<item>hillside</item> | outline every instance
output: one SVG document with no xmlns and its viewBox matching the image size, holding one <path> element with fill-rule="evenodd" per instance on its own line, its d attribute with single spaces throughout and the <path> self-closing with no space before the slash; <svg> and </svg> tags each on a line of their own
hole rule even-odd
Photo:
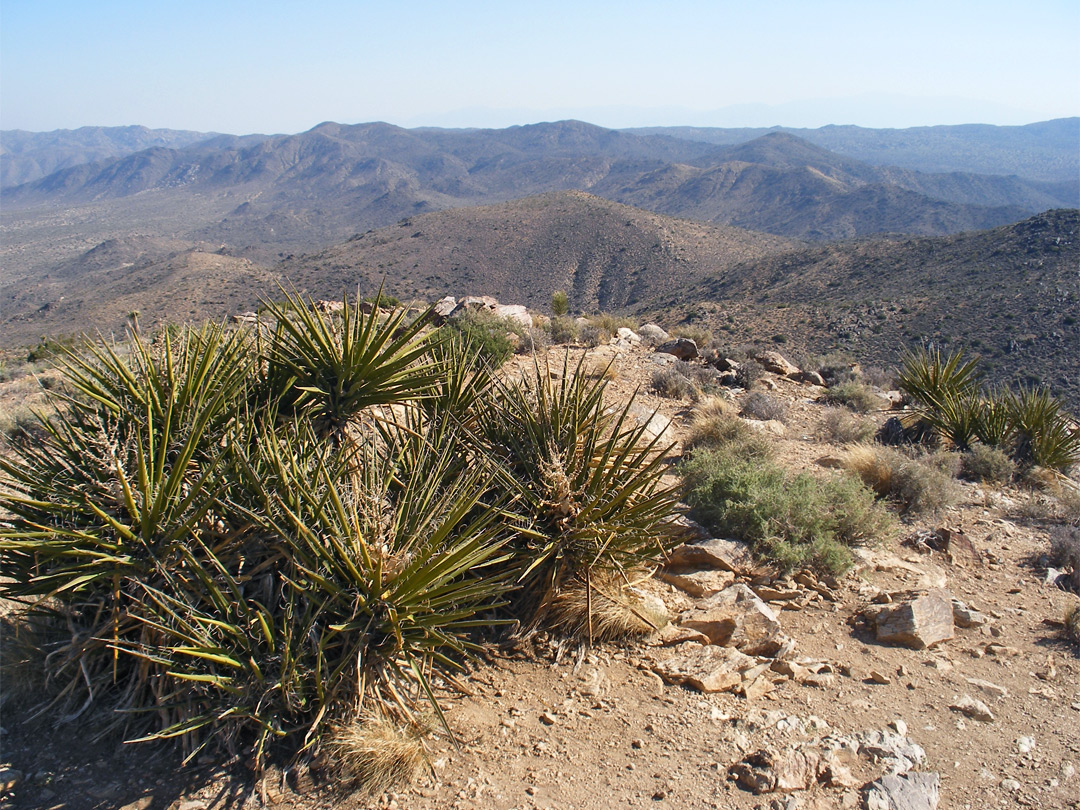
<svg viewBox="0 0 1080 810">
<path fill-rule="evenodd" d="M 801 352 L 847 351 L 869 363 L 894 364 L 902 347 L 929 342 L 982 355 L 984 368 L 992 380 L 1025 383 L 1045 382 L 1080 410 L 1080 385 L 1076 361 L 1080 354 L 1080 291 L 1076 269 L 1080 264 L 1080 211 L 1058 209 L 1009 226 L 939 238 L 887 238 L 809 246 L 742 264 L 714 275 L 699 286 L 662 299 L 655 312 L 676 310 L 713 330 L 727 344 L 776 338 Z"/>
<path fill-rule="evenodd" d="M 31 132 L 20 130 L 7 130 L 0 132 L 0 188 L 7 188 L 34 181 L 58 171 L 80 165 L 120 157 L 151 148 L 180 148 L 219 137 L 216 133 L 163 129 L 151 129 L 141 126 L 113 127 L 87 127 L 72 130 L 58 130 L 47 132 Z M 262 136 L 247 136 L 254 139 Z"/>
</svg>

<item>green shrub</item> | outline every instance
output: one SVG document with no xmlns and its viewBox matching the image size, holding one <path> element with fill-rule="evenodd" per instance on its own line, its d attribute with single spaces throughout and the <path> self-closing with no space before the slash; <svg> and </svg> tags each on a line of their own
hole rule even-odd
<svg viewBox="0 0 1080 810">
<path fill-rule="evenodd" d="M 864 384 L 858 382 L 850 381 L 840 383 L 829 388 L 824 392 L 823 401 L 828 404 L 845 406 L 855 412 L 864 414 L 883 409 L 884 401 Z"/>
<path fill-rule="evenodd" d="M 551 310 L 553 315 L 558 318 L 567 316 L 569 312 L 569 301 L 566 292 L 561 290 L 557 290 L 552 293 Z"/>
<path fill-rule="evenodd" d="M 686 484 L 686 499 L 693 517 L 720 536 L 738 537 L 749 543 L 758 558 L 786 571 L 809 567 L 832 573 L 841 573 L 852 565 L 849 547 L 871 541 L 891 532 L 892 520 L 875 501 L 872 493 L 850 477 L 818 478 L 810 474 L 788 475 L 779 465 L 757 458 L 748 458 L 720 449 L 699 449 L 682 468 Z"/>
<path fill-rule="evenodd" d="M 519 324 L 485 310 L 478 310 L 453 319 L 444 327 L 459 331 L 468 346 L 474 346 L 479 359 L 495 368 L 501 367 L 515 351 L 515 343 L 511 341 L 511 335 L 517 335 L 517 345 L 521 345 L 524 328 Z"/>
<path fill-rule="evenodd" d="M 579 328 L 575 320 L 564 315 L 553 317 L 548 325 L 552 343 L 559 344 L 566 344 L 575 342 L 578 338 Z"/>
<path fill-rule="evenodd" d="M 874 437 L 877 427 L 872 421 L 858 416 L 846 408 L 834 408 L 825 409 L 823 424 L 825 434 L 828 439 L 839 444 L 846 444 L 865 443 L 871 441 Z"/>
<path fill-rule="evenodd" d="M 1016 475 L 1018 468 L 1016 462 L 1004 451 L 997 447 L 992 447 L 979 443 L 975 443 L 961 456 L 962 464 L 961 470 L 963 477 L 973 481 L 1000 484 L 1010 483 Z"/>
<path fill-rule="evenodd" d="M 783 402 L 769 395 L 759 391 L 754 391 L 747 395 L 743 401 L 740 412 L 742 416 L 758 420 L 766 421 L 771 420 L 786 421 L 787 413 L 787 407 Z"/>
</svg>

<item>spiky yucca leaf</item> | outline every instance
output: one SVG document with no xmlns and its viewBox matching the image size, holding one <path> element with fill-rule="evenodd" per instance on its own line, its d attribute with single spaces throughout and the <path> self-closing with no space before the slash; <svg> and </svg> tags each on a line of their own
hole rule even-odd
<svg viewBox="0 0 1080 810">
<path fill-rule="evenodd" d="M 438 380 L 437 369 L 427 359 L 427 338 L 421 334 L 427 320 L 427 312 L 407 321 L 407 310 L 401 309 L 385 317 L 380 313 L 378 295 L 368 311 L 345 298 L 339 315 L 321 312 L 312 302 L 290 292 L 283 303 L 267 303 L 266 310 L 278 322 L 265 350 L 266 365 L 263 378 L 263 397 L 277 402 L 282 409 L 309 414 L 324 432 L 335 433 L 363 408 L 393 403 L 425 396 Z"/>
<path fill-rule="evenodd" d="M 945 440 L 956 449 L 962 451 L 967 450 L 977 438 L 980 422 L 980 415 L 984 407 L 983 400 L 971 391 L 963 393 L 946 392 L 936 407 L 927 410 L 924 414 L 924 418 L 933 428 L 941 438 Z"/>
<path fill-rule="evenodd" d="M 906 393 L 922 408 L 931 411 L 939 410 L 948 397 L 961 397 L 974 392 L 976 388 L 978 357 L 964 362 L 962 349 L 943 357 L 941 350 L 921 348 L 915 351 L 905 349 L 902 358 L 903 365 L 898 377 L 899 388 Z"/>
<path fill-rule="evenodd" d="M 568 577 L 590 570 L 633 570 L 664 555 L 675 537 L 672 520 L 677 513 L 678 491 L 661 483 L 668 446 L 648 433 L 647 420 L 634 421 L 632 397 L 621 409 L 609 410 L 604 406 L 605 379 L 588 379 L 580 364 L 571 369 L 567 355 L 557 382 L 537 363 L 531 378 L 501 387 L 482 417 L 484 438 L 493 454 L 500 454 L 512 475 L 523 519 L 521 532 L 512 545 L 514 573 L 523 585 L 517 607 L 539 621 Z"/>
<path fill-rule="evenodd" d="M 976 415 L 975 432 L 980 442 L 992 448 L 1007 448 L 1012 442 L 1015 433 L 1011 403 L 1011 395 L 1007 390 L 995 389 L 987 392 L 982 396 L 979 409 Z"/>
<path fill-rule="evenodd" d="M 1080 461 L 1080 426 L 1071 422 L 1062 409 L 1061 403 L 1044 389 L 1025 389 L 1011 397 L 1010 408 L 1016 439 L 1016 457 L 1022 463 L 1033 464 L 1061 472 L 1066 472 Z"/>
</svg>

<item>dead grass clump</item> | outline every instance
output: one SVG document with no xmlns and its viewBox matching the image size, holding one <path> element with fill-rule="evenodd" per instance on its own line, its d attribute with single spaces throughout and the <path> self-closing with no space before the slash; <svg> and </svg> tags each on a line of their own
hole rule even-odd
<svg viewBox="0 0 1080 810">
<path fill-rule="evenodd" d="M 787 410 L 786 405 L 779 400 L 763 392 L 757 391 L 751 393 L 743 400 L 741 410 L 742 416 L 763 421 L 776 420 L 786 422 Z"/>
<path fill-rule="evenodd" d="M 375 795 L 416 779 L 425 763 L 422 738 L 427 729 L 414 724 L 402 729 L 389 719 L 380 715 L 370 715 L 355 722 L 335 728 L 325 743 L 326 756 L 345 778 L 348 783 Z"/>
<path fill-rule="evenodd" d="M 652 377 L 652 390 L 660 396 L 675 399 L 692 399 L 698 394 L 697 389 L 693 382 L 673 367 L 666 367 L 654 371 Z"/>
<path fill-rule="evenodd" d="M 686 452 L 698 447 L 715 448 L 722 447 L 743 457 L 766 458 L 772 454 L 772 447 L 767 437 L 752 428 L 735 414 L 733 406 L 718 398 L 710 398 L 704 401 L 705 405 L 696 409 L 688 435 L 684 442 Z"/>
<path fill-rule="evenodd" d="M 875 411 L 882 410 L 886 403 L 866 385 L 856 381 L 848 381 L 833 386 L 827 389 L 823 397 L 824 402 L 831 405 L 842 405 L 858 413 L 868 413 Z"/>
<path fill-rule="evenodd" d="M 1057 568 L 1072 571 L 1071 582 L 1074 588 L 1080 593 L 1080 527 L 1072 526 L 1054 527 L 1051 533 L 1050 564 Z"/>
<path fill-rule="evenodd" d="M 960 493 L 956 481 L 939 467 L 925 459 L 914 458 L 896 449 L 869 445 L 860 445 L 850 450 L 845 461 L 847 468 L 858 475 L 878 496 L 892 501 L 901 512 L 912 514 L 935 514 L 953 505 L 958 501 Z"/>
<path fill-rule="evenodd" d="M 825 410 L 823 426 L 826 437 L 835 443 L 842 444 L 866 443 L 872 440 L 877 429 L 876 425 L 872 421 L 858 416 L 847 408 L 831 407 Z"/>
<path fill-rule="evenodd" d="M 572 637 L 594 641 L 616 640 L 644 636 L 665 626 L 669 620 L 661 606 L 646 600 L 621 573 L 594 570 L 589 574 L 581 574 L 568 581 L 553 599 L 549 615 L 551 625 Z"/>
</svg>

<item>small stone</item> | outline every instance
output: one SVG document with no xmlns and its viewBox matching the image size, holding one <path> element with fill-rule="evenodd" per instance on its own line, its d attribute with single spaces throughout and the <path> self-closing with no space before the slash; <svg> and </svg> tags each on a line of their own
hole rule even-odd
<svg viewBox="0 0 1080 810">
<path fill-rule="evenodd" d="M 151 795 L 140 797 L 140 798 L 121 807 L 120 810 L 147 810 L 154 804 L 154 797 Z"/>
<path fill-rule="evenodd" d="M 967 695 L 965 695 L 948 707 L 952 710 L 956 711 L 966 716 L 981 722 L 993 722 L 994 717 L 989 708 L 983 703 Z"/>
<path fill-rule="evenodd" d="M 637 738 L 631 741 L 631 747 L 634 749 L 641 749 L 644 745 L 644 740 Z"/>
<path fill-rule="evenodd" d="M 1009 696 L 1009 690 L 991 681 L 985 681 L 980 678 L 964 678 L 969 684 L 982 691 L 994 698 L 1001 700 Z"/>
<path fill-rule="evenodd" d="M 540 722 L 544 724 L 549 726 L 554 725 L 557 721 L 556 717 L 549 712 L 543 712 L 539 718 Z"/>
<path fill-rule="evenodd" d="M 1026 736 L 1016 739 L 1016 748 L 1018 753 L 1022 755 L 1031 753 L 1034 749 L 1036 745 L 1034 737 L 1030 736 Z"/>
<path fill-rule="evenodd" d="M 24 781 L 25 776 L 21 771 L 11 768 L 0 769 L 0 793 L 6 793 L 13 790 Z"/>
<path fill-rule="evenodd" d="M 1018 780 L 1011 778 L 1002 779 L 1001 787 L 1006 790 L 1013 792 L 1016 792 L 1020 790 L 1022 786 Z"/>
<path fill-rule="evenodd" d="M 888 725 L 895 730 L 900 736 L 907 736 L 908 730 L 908 724 L 902 719 L 897 718 Z"/>
<path fill-rule="evenodd" d="M 891 678 L 875 669 L 872 669 L 869 674 L 869 680 L 876 684 L 883 685 L 887 685 L 891 684 Z"/>
<path fill-rule="evenodd" d="M 924 596 L 911 598 L 879 612 L 875 620 L 877 641 L 899 644 L 917 649 L 926 649 L 954 636 L 954 625 L 951 598 L 946 591 L 935 589 Z"/>
</svg>

